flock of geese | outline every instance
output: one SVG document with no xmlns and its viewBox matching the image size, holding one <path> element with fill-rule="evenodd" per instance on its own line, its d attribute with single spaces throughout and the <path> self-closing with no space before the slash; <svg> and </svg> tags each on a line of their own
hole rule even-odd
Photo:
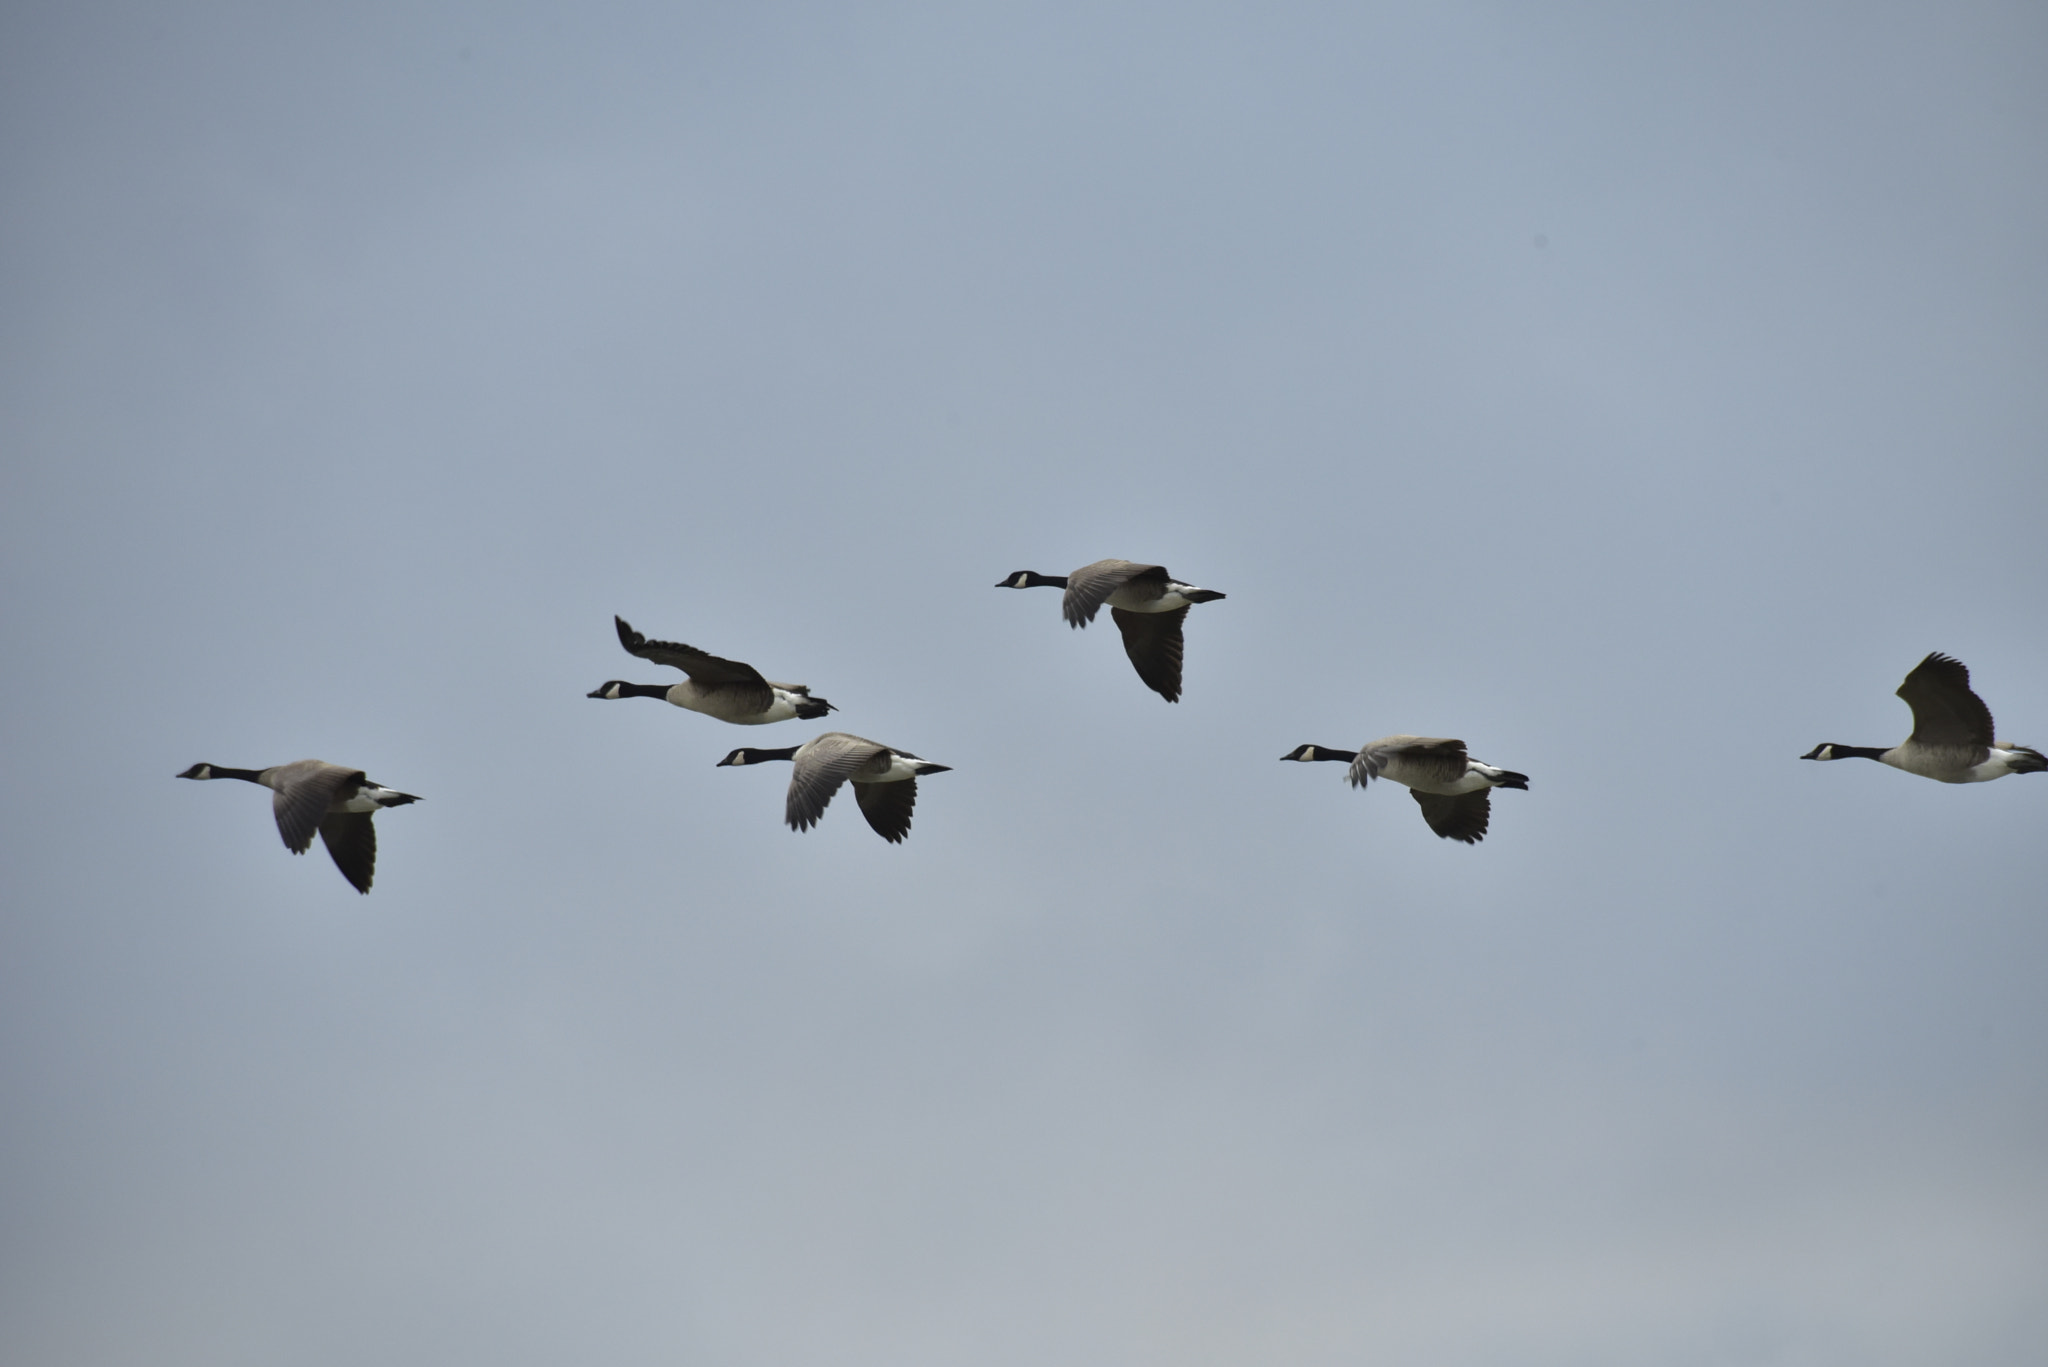
<svg viewBox="0 0 2048 1367">
<path fill-rule="evenodd" d="M 1932 652 L 1909 673 L 1896 692 L 1912 709 L 1915 728 L 1906 740 L 1889 748 L 1823 743 L 1802 757 L 1809 760 L 1872 759 L 1915 775 L 1948 783 L 1983 782 L 2009 775 L 2048 771 L 2048 757 L 2030 747 L 1997 742 L 1990 709 L 1970 688 L 1968 669 L 1953 657 Z M 1224 599 L 1225 594 L 1176 581 L 1162 566 L 1108 558 L 1059 577 L 1018 570 L 994 585 L 1000 588 L 1060 587 L 1064 619 L 1074 628 L 1086 627 L 1107 604 L 1138 678 L 1170 703 L 1181 697 L 1184 620 L 1193 605 Z M 255 770 L 197 763 L 176 777 L 197 780 L 236 778 L 272 789 L 274 818 L 287 849 L 303 855 L 317 832 L 346 880 L 362 894 L 370 890 L 377 850 L 373 813 L 421 799 L 374 783 L 360 770 L 310 759 Z M 911 827 L 919 778 L 951 768 L 849 733 L 832 731 L 787 749 L 736 747 L 716 767 L 784 761 L 794 764 L 785 802 L 785 822 L 799 832 L 815 826 L 842 785 L 850 783 L 863 817 L 889 843 L 903 842 Z M 1493 789 L 1528 790 L 1528 776 L 1473 759 L 1462 740 L 1395 734 L 1347 751 L 1304 743 L 1280 758 L 1286 762 L 1345 762 L 1347 782 L 1358 788 L 1380 778 L 1407 787 L 1431 830 L 1444 838 L 1476 845 L 1487 833 Z M 820 719 L 836 709 L 804 685 L 769 681 L 756 668 L 679 643 L 651 640 L 615 616 L 618 641 L 630 655 L 682 671 L 683 682 L 666 685 L 609 680 L 586 696 L 599 699 L 653 698 L 739 726 Z"/>
</svg>

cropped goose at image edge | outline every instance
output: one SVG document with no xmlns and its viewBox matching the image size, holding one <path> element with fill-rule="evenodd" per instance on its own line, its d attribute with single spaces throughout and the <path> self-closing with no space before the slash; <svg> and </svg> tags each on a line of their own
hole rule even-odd
<svg viewBox="0 0 2048 1367">
<path fill-rule="evenodd" d="M 1856 758 L 1871 759 L 1915 775 L 1950 784 L 1985 782 L 2009 775 L 2048 771 L 2048 757 L 2030 747 L 1996 741 L 1992 713 L 1970 686 L 1969 669 L 1953 657 L 1930 652 L 1907 676 L 1895 693 L 1913 710 L 1914 729 L 1906 740 L 1892 747 L 1863 747 L 1824 742 L 1800 758 L 1823 761 Z"/>
</svg>

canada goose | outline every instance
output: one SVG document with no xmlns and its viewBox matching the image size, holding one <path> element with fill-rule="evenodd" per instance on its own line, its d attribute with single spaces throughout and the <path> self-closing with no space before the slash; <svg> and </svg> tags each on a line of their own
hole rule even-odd
<svg viewBox="0 0 2048 1367">
<path fill-rule="evenodd" d="M 415 796 L 379 786 L 368 780 L 364 772 L 310 758 L 260 770 L 231 768 L 204 763 L 196 764 L 176 777 L 197 780 L 232 778 L 256 783 L 274 790 L 273 811 L 283 842 L 295 855 L 307 852 L 316 830 L 342 874 L 360 893 L 367 894 L 372 883 L 376 853 L 376 838 L 371 816 L 381 808 L 400 806 L 420 800 Z"/>
<path fill-rule="evenodd" d="M 651 697 L 734 724 L 757 725 L 797 718 L 815 720 L 836 709 L 826 699 L 810 697 L 808 686 L 768 681 L 750 665 L 717 657 L 685 644 L 650 640 L 615 615 L 616 629 L 621 646 L 635 656 L 682 670 L 689 676 L 684 682 L 668 686 L 632 684 L 612 679 L 586 695 L 591 698 Z"/>
<path fill-rule="evenodd" d="M 1907 740 L 1891 748 L 1822 744 L 1800 758 L 1825 761 L 1856 757 L 1872 759 L 1916 775 L 1948 783 L 1982 782 L 2013 774 L 2048 771 L 2048 758 L 2033 748 L 1994 741 L 1994 723 L 1987 705 L 1970 689 L 1968 670 L 1960 661 L 1937 652 L 1928 654 L 1906 677 L 1895 693 L 1912 708 L 1915 728 Z"/>
<path fill-rule="evenodd" d="M 1191 605 L 1224 599 L 1226 594 L 1192 586 L 1173 579 L 1164 567 L 1106 558 L 1077 570 L 1067 576 L 1049 576 L 1030 571 L 1016 571 L 994 586 L 1018 589 L 1047 586 L 1064 588 L 1063 615 L 1071 628 L 1085 627 L 1105 602 L 1111 607 L 1113 619 L 1121 632 L 1126 652 L 1142 681 L 1169 702 L 1177 702 L 1181 692 L 1184 620 Z"/>
<path fill-rule="evenodd" d="M 918 757 L 847 733 L 824 733 L 801 745 L 782 749 L 736 748 L 714 767 L 740 766 L 768 761 L 793 761 L 795 766 L 786 799 L 786 823 L 799 832 L 816 825 L 841 784 L 850 780 L 863 815 L 875 832 L 891 843 L 900 843 L 909 833 L 918 776 L 949 771 L 951 767 L 922 760 Z"/>
<path fill-rule="evenodd" d="M 1354 787 L 1363 787 L 1374 778 L 1384 778 L 1407 786 L 1431 829 L 1441 837 L 1475 845 L 1485 837 L 1490 819 L 1490 791 L 1494 788 L 1528 789 L 1528 776 L 1471 759 L 1462 740 L 1395 734 L 1372 741 L 1353 753 L 1305 743 L 1280 758 L 1284 761 L 1341 761 L 1351 765 L 1345 778 Z"/>
</svg>

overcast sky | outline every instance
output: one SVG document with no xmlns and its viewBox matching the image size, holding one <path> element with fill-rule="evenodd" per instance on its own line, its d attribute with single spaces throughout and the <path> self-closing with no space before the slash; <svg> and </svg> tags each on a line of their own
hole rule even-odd
<svg viewBox="0 0 2048 1367">
<path fill-rule="evenodd" d="M 670 1367 L 1353 1367 L 2010 1367 L 2048 1352 L 2047 776 L 1952 789 L 1867 763 L 1800 764 L 1815 743 L 1894 744 L 1911 726 L 1895 686 L 1932 649 L 1961 657 L 2010 740 L 2047 747 L 2048 12 L 2033 4 L 1874 4 L 242 4 L 18 3 L 0 17 L 0 419 L 6 787 L 0 794 L 0 1359 L 27 1367 Z M 834 725 L 936 759 L 907 844 L 884 845 L 844 795 L 807 835 L 780 824 L 787 769 L 714 769 L 735 744 L 796 745 L 822 725 L 742 729 L 649 701 L 588 701 L 599 682 L 678 677 L 619 651 L 612 613 L 831 698 Z M 320 852 L 293 859 L 255 788 L 174 782 L 195 761 L 256 768 L 316 755 L 425 799 L 382 815 L 375 892 L 359 898 Z M 1107 620 L 1070 632 L 1055 593 L 990 587 L 1114 555 L 1229 594 L 1192 612 L 1178 706 L 1138 683 Z M 1436 840 L 1404 793 L 1277 757 L 1402 731 L 1458 737 L 1532 786 L 1499 795 L 1483 846 Z"/>
</svg>

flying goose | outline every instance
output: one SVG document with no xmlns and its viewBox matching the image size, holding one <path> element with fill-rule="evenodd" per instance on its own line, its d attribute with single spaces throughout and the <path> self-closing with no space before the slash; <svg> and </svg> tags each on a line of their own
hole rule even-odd
<svg viewBox="0 0 2048 1367">
<path fill-rule="evenodd" d="M 633 684 L 611 679 L 586 696 L 611 700 L 629 697 L 651 697 L 731 723 L 746 725 L 766 724 L 796 718 L 815 720 L 836 709 L 826 699 L 810 697 L 809 686 L 768 681 L 750 665 L 717 657 L 685 644 L 650 640 L 615 615 L 618 638 L 623 648 L 635 656 L 685 671 L 687 680 L 670 686 Z"/>
<path fill-rule="evenodd" d="M 1142 681 L 1169 702 L 1177 702 L 1181 692 L 1184 620 L 1191 605 L 1224 599 L 1226 594 L 1192 586 L 1173 579 L 1163 566 L 1140 564 L 1118 559 L 1105 559 L 1080 568 L 1067 576 L 1049 576 L 1030 571 L 1016 571 L 994 586 L 1018 589 L 1046 586 L 1064 588 L 1063 615 L 1070 627 L 1081 628 L 1091 622 L 1104 602 L 1111 606 L 1113 619 L 1121 632 L 1126 652 Z"/>
<path fill-rule="evenodd" d="M 232 778 L 256 783 L 274 790 L 273 811 L 283 842 L 295 855 L 307 852 L 316 830 L 343 876 L 363 895 L 370 891 L 376 855 L 376 838 L 371 816 L 381 808 L 400 806 L 420 800 L 415 796 L 379 786 L 368 780 L 364 772 L 312 758 L 258 770 L 232 768 L 204 763 L 196 764 L 176 777 L 197 780 Z"/>
<path fill-rule="evenodd" d="M 817 824 L 841 784 L 850 780 L 860 807 L 869 825 L 889 843 L 901 843 L 909 833 L 918 776 L 949 771 L 951 767 L 929 762 L 906 752 L 841 732 L 824 733 L 799 746 L 782 749 L 737 748 L 714 767 L 739 766 L 770 761 L 793 761 L 795 766 L 786 799 L 786 822 L 793 830 L 804 831 Z"/>
<path fill-rule="evenodd" d="M 1475 845 L 1485 837 L 1490 819 L 1490 792 L 1494 787 L 1528 790 L 1528 776 L 1470 759 L 1463 740 L 1396 734 L 1371 741 L 1356 752 L 1346 752 L 1307 743 L 1281 757 L 1283 761 L 1342 761 L 1350 765 L 1346 778 L 1353 787 L 1363 787 L 1374 778 L 1384 778 L 1407 786 L 1431 829 L 1441 837 Z"/>
<path fill-rule="evenodd" d="M 2033 748 L 1994 741 L 1994 723 L 1987 705 L 1970 689 L 1968 669 L 1959 661 L 1938 652 L 1929 654 L 1906 677 L 1895 693 L 1912 708 L 1915 729 L 1903 743 L 1889 748 L 1822 744 L 1800 758 L 1825 761 L 1856 757 L 1872 759 L 1916 775 L 1948 783 L 1967 783 L 1993 780 L 2007 775 L 2048 771 L 2048 758 Z"/>
</svg>

